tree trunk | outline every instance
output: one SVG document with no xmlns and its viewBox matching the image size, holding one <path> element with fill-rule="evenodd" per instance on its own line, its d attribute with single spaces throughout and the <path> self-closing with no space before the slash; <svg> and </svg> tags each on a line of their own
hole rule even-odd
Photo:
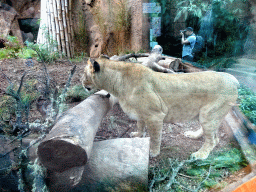
<svg viewBox="0 0 256 192">
<path fill-rule="evenodd" d="M 38 149 L 38 156 L 42 164 L 49 170 L 57 172 L 62 172 L 74 167 L 81 166 L 85 165 L 91 153 L 94 138 L 102 119 L 110 109 L 114 102 L 112 95 L 110 98 L 106 97 L 106 92 L 97 92 L 96 94 L 89 97 L 81 103 L 75 107 L 67 111 L 61 116 L 60 116 L 55 125 L 50 132 L 43 141 L 39 144 Z"/>
</svg>

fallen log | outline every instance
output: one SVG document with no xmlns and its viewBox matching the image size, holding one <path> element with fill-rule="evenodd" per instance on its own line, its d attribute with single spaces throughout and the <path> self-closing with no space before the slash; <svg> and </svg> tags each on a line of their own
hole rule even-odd
<svg viewBox="0 0 256 192">
<path fill-rule="evenodd" d="M 161 60 L 157 63 L 161 66 L 166 68 L 171 69 L 175 72 L 177 72 L 183 69 L 182 64 L 182 63 L 181 59 L 173 57 L 168 57 L 164 60 Z"/>
<path fill-rule="evenodd" d="M 37 153 L 40 161 L 48 170 L 58 172 L 62 172 L 74 167 L 84 166 L 90 156 L 95 135 L 100 124 L 102 119 L 115 103 L 114 97 L 109 95 L 106 91 L 101 91 L 89 97 L 78 105 L 67 111 L 62 114 L 58 119 L 55 125 L 43 141 L 38 145 L 38 149 Z"/>
<path fill-rule="evenodd" d="M 149 138 L 121 138 L 117 139 L 107 140 L 94 143 L 90 158 L 85 166 L 86 167 L 76 167 L 60 173 L 58 172 L 48 172 L 49 188 L 50 191 L 126 191 L 139 191 L 146 188 L 148 181 L 149 146 Z M 78 185 L 77 175 L 82 175 L 82 178 Z"/>
</svg>

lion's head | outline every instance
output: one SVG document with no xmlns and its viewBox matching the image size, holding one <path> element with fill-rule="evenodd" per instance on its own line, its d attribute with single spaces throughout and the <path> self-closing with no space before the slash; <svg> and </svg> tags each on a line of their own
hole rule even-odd
<svg viewBox="0 0 256 192">
<path fill-rule="evenodd" d="M 84 72 L 81 80 L 82 84 L 83 85 L 85 89 L 89 90 L 93 89 L 95 85 L 94 84 L 94 80 L 93 80 L 95 73 L 99 72 L 100 70 L 100 66 L 98 62 L 90 58 L 89 58 L 87 62 L 87 64 L 84 70 Z"/>
</svg>

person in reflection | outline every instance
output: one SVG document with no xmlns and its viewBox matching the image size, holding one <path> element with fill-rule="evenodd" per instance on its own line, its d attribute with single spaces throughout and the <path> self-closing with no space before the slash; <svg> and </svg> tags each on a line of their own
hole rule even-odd
<svg viewBox="0 0 256 192">
<path fill-rule="evenodd" d="M 181 44 L 183 45 L 182 52 L 182 59 L 185 60 L 189 61 L 193 61 L 194 57 L 192 53 L 192 51 L 195 45 L 196 41 L 196 37 L 193 31 L 193 28 L 191 27 L 187 27 L 185 30 L 181 30 Z"/>
</svg>

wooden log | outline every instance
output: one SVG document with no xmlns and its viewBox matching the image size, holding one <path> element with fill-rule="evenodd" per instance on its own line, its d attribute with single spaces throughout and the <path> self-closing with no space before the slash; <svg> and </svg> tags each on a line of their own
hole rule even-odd
<svg viewBox="0 0 256 192">
<path fill-rule="evenodd" d="M 87 161 L 90 156 L 94 138 L 98 128 L 102 119 L 111 108 L 115 102 L 114 97 L 109 95 L 106 91 L 101 91 L 89 97 L 78 105 L 71 109 L 67 111 L 62 115 L 58 118 L 57 122 L 50 132 L 43 141 L 39 144 L 37 153 L 40 160 L 43 165 L 49 170 L 57 172 L 62 172 L 74 167 L 81 166 L 85 165 Z"/>
<path fill-rule="evenodd" d="M 187 62 L 182 62 L 183 71 L 186 73 L 201 72 L 206 70 L 207 69 L 197 67 Z"/>
<path fill-rule="evenodd" d="M 148 179 L 149 148 L 149 137 L 147 138 L 122 138 L 102 141 L 94 143 L 90 159 L 85 166 L 76 167 L 60 173 L 56 172 L 48 172 L 49 188 L 50 191 L 146 191 L 147 187 Z"/>
<path fill-rule="evenodd" d="M 181 68 L 182 70 L 182 63 L 181 59 L 173 57 L 169 57 L 164 60 L 161 60 L 157 63 L 161 66 L 166 68 L 171 69 L 176 72 L 178 72 Z"/>
</svg>

